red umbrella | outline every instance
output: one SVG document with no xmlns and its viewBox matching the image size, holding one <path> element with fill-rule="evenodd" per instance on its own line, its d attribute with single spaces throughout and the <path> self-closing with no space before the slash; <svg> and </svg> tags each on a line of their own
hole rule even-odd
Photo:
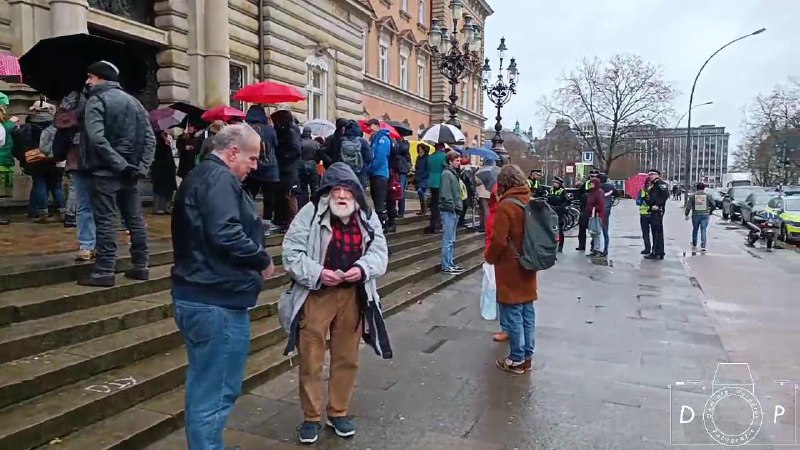
<svg viewBox="0 0 800 450">
<path fill-rule="evenodd" d="M 390 138 L 395 139 L 402 139 L 401 134 L 392 126 L 384 121 L 380 121 L 379 124 L 380 128 L 383 129 L 388 130 Z M 368 123 L 368 119 L 362 119 L 357 122 L 364 133 L 371 133 Z"/>
<path fill-rule="evenodd" d="M 22 76 L 20 67 L 18 59 L 14 56 L 9 54 L 0 54 L 0 77 L 16 77 L 18 82 L 22 82 Z"/>
<path fill-rule="evenodd" d="M 210 109 L 203 114 L 201 118 L 208 122 L 212 122 L 215 120 L 221 120 L 226 122 L 235 117 L 243 118 L 247 115 L 242 111 L 232 107 L 223 105 Z"/>
<path fill-rule="evenodd" d="M 270 81 L 259 82 L 245 87 L 234 94 L 233 99 L 249 103 L 268 104 L 295 102 L 305 100 L 305 95 L 297 88 Z"/>
</svg>

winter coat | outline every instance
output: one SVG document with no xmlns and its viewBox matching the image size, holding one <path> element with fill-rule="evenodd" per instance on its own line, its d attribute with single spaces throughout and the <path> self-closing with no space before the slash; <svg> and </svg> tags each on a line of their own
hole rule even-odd
<svg viewBox="0 0 800 450">
<path fill-rule="evenodd" d="M 196 164 L 196 156 L 201 149 L 194 147 L 195 139 L 193 136 L 184 133 L 177 138 L 176 145 L 178 152 L 179 161 L 177 171 L 177 176 L 181 177 L 182 179 L 187 177 Z"/>
<path fill-rule="evenodd" d="M 153 191 L 156 195 L 171 196 L 177 189 L 176 172 L 176 168 L 172 152 L 172 148 L 163 137 L 158 135 L 154 159 L 151 168 L 151 172 Z"/>
<path fill-rule="evenodd" d="M 263 147 L 258 166 L 249 176 L 264 182 L 278 182 L 280 177 L 279 172 L 279 167 L 276 154 L 278 143 L 276 132 L 270 123 L 263 108 L 257 105 L 253 105 L 248 110 L 244 121 L 249 124 L 259 133 Z"/>
<path fill-rule="evenodd" d="M 14 144 L 14 139 L 12 135 L 12 131 L 15 126 L 14 122 L 7 120 L 2 123 L 5 134 L 5 140 L 2 146 L 0 146 L 0 166 L 9 167 L 14 167 L 15 163 L 13 154 Z"/>
<path fill-rule="evenodd" d="M 419 154 L 416 161 L 415 166 L 415 177 L 414 177 L 417 188 L 423 187 L 427 188 L 429 180 L 428 161 L 428 154 Z"/>
<path fill-rule="evenodd" d="M 322 289 L 321 273 L 331 235 L 331 229 L 328 194 L 335 186 L 344 186 L 354 192 L 359 206 L 358 218 L 363 238 L 363 256 L 354 264 L 363 270 L 366 278 L 358 285 L 357 296 L 364 326 L 363 337 L 379 356 L 388 359 L 392 357 L 392 353 L 382 316 L 380 299 L 377 288 L 377 279 L 386 273 L 388 265 L 388 248 L 379 217 L 368 206 L 364 190 L 350 167 L 341 162 L 334 164 L 326 170 L 321 180 L 320 187 L 310 202 L 301 209 L 291 224 L 283 240 L 283 266 L 292 281 L 289 289 L 279 300 L 279 318 L 282 326 L 290 334 L 285 351 L 287 355 L 294 350 L 299 338 L 300 313 L 310 292 Z"/>
<path fill-rule="evenodd" d="M 599 179 L 595 178 L 591 178 L 592 189 L 588 194 L 586 206 L 583 213 L 588 217 L 600 217 L 603 223 L 603 227 L 607 227 L 607 217 L 605 205 L 605 197 Z"/>
<path fill-rule="evenodd" d="M 32 164 L 27 163 L 25 157 L 26 151 L 40 148 L 41 136 L 45 129 L 52 125 L 52 120 L 39 122 L 29 117 L 26 123 L 17 128 L 12 131 L 13 153 L 14 157 L 19 161 L 24 173 L 31 176 L 52 174 L 57 172 L 55 160 L 40 161 Z"/>
<path fill-rule="evenodd" d="M 459 176 L 452 167 L 447 166 L 442 173 L 441 178 L 441 186 L 439 193 L 440 210 L 444 212 L 453 212 L 459 214 L 463 208 L 463 203 L 461 197 L 461 192 Z"/>
<path fill-rule="evenodd" d="M 279 170 L 279 180 L 282 185 L 287 187 L 296 186 L 299 182 L 299 173 L 301 166 L 301 144 L 300 137 L 301 133 L 298 127 L 292 123 L 291 122 L 275 129 L 278 141 L 276 154 Z"/>
<path fill-rule="evenodd" d="M 441 187 L 442 173 L 446 165 L 446 156 L 444 151 L 436 151 L 428 156 L 428 186 L 433 189 L 438 189 Z"/>
<path fill-rule="evenodd" d="M 485 259 L 493 235 L 494 227 L 494 222 L 496 217 L 497 207 L 499 201 L 497 191 L 497 185 L 496 183 L 490 195 L 488 208 L 488 212 L 486 220 L 486 239 L 485 246 L 484 257 Z"/>
<path fill-rule="evenodd" d="M 509 189 L 501 194 L 494 220 L 491 241 L 486 251 L 486 262 L 495 266 L 495 271 L 497 294 L 497 302 L 506 305 L 522 304 L 536 300 L 538 296 L 537 275 L 535 271 L 526 270 L 521 266 L 517 257 L 518 252 L 522 250 L 524 230 L 524 209 L 507 199 L 515 198 L 527 204 L 531 196 L 530 190 L 526 185 Z M 513 247 L 508 244 L 513 243 Z"/>
<path fill-rule="evenodd" d="M 404 139 L 402 139 L 397 141 L 397 142 L 392 153 L 391 162 L 391 168 L 400 174 L 408 174 L 411 170 L 412 165 L 410 151 L 410 145 L 408 141 Z"/>
<path fill-rule="evenodd" d="M 389 178 L 389 162 L 392 146 L 391 137 L 390 139 L 388 130 L 380 129 L 371 137 L 370 142 L 374 159 L 367 167 L 367 173 L 371 176 Z"/>
<path fill-rule="evenodd" d="M 172 218 L 172 242 L 175 260 L 171 271 L 172 281 L 172 294 L 174 298 L 215 305 L 233 309 L 245 309 L 254 305 L 261 290 L 263 281 L 261 272 L 270 265 L 271 259 L 264 246 L 264 233 L 263 226 L 252 198 L 242 189 L 241 184 L 221 159 L 210 153 L 182 182 L 176 198 Z"/>
<path fill-rule="evenodd" d="M 340 146 L 341 138 L 344 134 L 344 129 L 349 126 L 349 122 L 356 122 L 342 118 L 336 120 L 335 125 L 336 129 L 334 133 L 326 138 L 325 139 L 321 149 L 323 166 L 326 169 L 336 162 L 341 162 Z M 359 138 L 363 135 L 357 123 L 356 124 L 358 133 L 354 136 Z"/>
<path fill-rule="evenodd" d="M 119 83 L 105 81 L 88 89 L 82 127 L 82 133 L 80 153 L 80 170 L 96 176 L 116 177 L 129 167 L 133 167 L 138 176 L 143 178 L 148 175 L 155 151 L 155 134 L 150 124 L 147 112 L 139 101 L 122 90 Z"/>
<path fill-rule="evenodd" d="M 339 152 L 341 151 L 341 142 L 346 139 L 359 141 L 361 145 L 361 151 L 365 172 L 374 159 L 374 155 L 373 150 L 369 142 L 364 138 L 360 127 L 356 121 L 351 120 L 346 123 L 344 132 L 340 138 L 336 147 Z M 341 153 L 339 153 L 336 161 L 341 161 Z"/>
<path fill-rule="evenodd" d="M 320 145 L 316 140 L 312 139 L 310 130 L 304 130 L 301 136 L 301 159 L 304 161 L 312 161 L 316 162 L 319 159 Z"/>
</svg>

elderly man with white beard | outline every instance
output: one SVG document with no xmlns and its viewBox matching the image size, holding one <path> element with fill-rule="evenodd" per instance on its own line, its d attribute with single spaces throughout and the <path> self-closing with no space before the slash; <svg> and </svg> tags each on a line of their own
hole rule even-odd
<svg viewBox="0 0 800 450">
<path fill-rule="evenodd" d="M 383 359 L 391 359 L 392 353 L 382 315 L 376 280 L 386 272 L 388 263 L 388 249 L 380 218 L 367 204 L 364 190 L 353 170 L 346 163 L 338 162 L 326 169 L 313 200 L 301 209 L 289 227 L 283 242 L 283 266 L 292 279 L 291 289 L 279 301 L 279 317 L 289 336 L 285 355 L 297 348 L 299 353 L 299 395 L 304 421 L 298 429 L 299 441 L 304 444 L 316 443 L 321 427 L 321 413 L 323 398 L 323 367 L 327 336 L 330 332 L 330 369 L 326 423 L 340 437 L 355 436 L 355 426 L 347 414 L 355 382 L 358 365 L 359 342 L 363 338 Z"/>
</svg>

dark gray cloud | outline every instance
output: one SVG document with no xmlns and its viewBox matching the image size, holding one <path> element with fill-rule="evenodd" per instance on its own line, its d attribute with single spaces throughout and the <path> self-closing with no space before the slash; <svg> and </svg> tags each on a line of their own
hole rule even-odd
<svg viewBox="0 0 800 450">
<path fill-rule="evenodd" d="M 496 13 L 487 20 L 486 49 L 494 69 L 497 65 L 496 48 L 501 37 L 505 36 L 510 56 L 516 56 L 521 74 L 518 93 L 504 109 L 504 125 L 510 128 L 517 119 L 525 129 L 530 124 L 539 135 L 545 126 L 535 102 L 558 86 L 558 77 L 584 56 L 606 58 L 616 53 L 635 53 L 664 68 L 664 75 L 680 92 L 674 107 L 680 116 L 687 108 L 692 82 L 697 71 L 708 56 L 728 41 L 763 27 L 767 28 L 766 32 L 739 42 L 724 50 L 710 62 L 699 79 L 695 95 L 695 104 L 712 100 L 714 104 L 693 110 L 693 124 L 725 125 L 731 134 L 731 147 L 735 148 L 741 135 L 742 110 L 754 96 L 768 91 L 791 76 L 800 76 L 800 59 L 797 55 L 800 48 L 800 0 L 489 0 Z M 494 110 L 487 100 L 485 110 L 489 127 L 494 124 Z"/>
</svg>

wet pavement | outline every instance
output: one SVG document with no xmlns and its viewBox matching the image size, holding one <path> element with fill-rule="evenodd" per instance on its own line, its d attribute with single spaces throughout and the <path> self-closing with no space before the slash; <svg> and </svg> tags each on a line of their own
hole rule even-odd
<svg viewBox="0 0 800 450">
<path fill-rule="evenodd" d="M 638 214 L 632 201 L 623 201 L 612 216 L 610 262 L 597 265 L 574 250 L 576 240 L 571 238 L 556 267 L 540 274 L 540 300 L 536 302 L 536 349 L 534 373 L 518 377 L 497 370 L 493 361 L 506 355 L 507 347 L 490 340 L 499 323 L 482 320 L 479 313 L 480 272 L 387 319 L 396 359 L 384 362 L 364 348 L 351 411 L 359 428 L 357 436 L 345 441 L 325 430 L 315 449 L 662 449 L 678 444 L 715 444 L 714 438 L 748 440 L 756 448 L 795 443 L 795 386 L 800 380 L 800 366 L 795 351 L 800 343 L 797 320 L 800 286 L 800 254 L 788 250 L 771 252 L 743 247 L 744 230 L 712 218 L 708 255 L 683 255 L 689 248 L 690 226 L 672 202 L 666 218 L 667 258 L 663 261 L 642 261 Z M 300 420 L 296 369 L 240 397 L 229 424 L 227 444 L 249 449 L 295 449 L 295 429 Z M 182 429 L 148 450 L 186 449 Z"/>
</svg>

